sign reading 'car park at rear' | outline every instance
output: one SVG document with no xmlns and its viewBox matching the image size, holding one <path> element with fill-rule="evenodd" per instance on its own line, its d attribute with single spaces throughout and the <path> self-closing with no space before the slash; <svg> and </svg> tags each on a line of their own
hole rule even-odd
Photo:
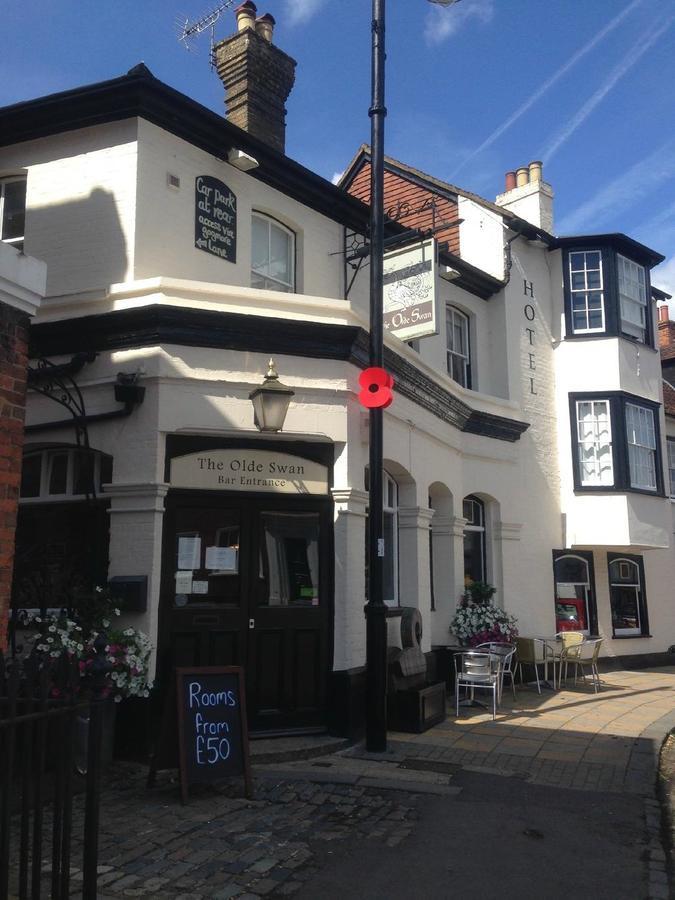
<svg viewBox="0 0 675 900">
<path fill-rule="evenodd" d="M 237 229 L 236 196 L 223 182 L 210 176 L 197 176 L 195 183 L 195 247 L 232 263 L 236 262 L 236 235 Z"/>
</svg>

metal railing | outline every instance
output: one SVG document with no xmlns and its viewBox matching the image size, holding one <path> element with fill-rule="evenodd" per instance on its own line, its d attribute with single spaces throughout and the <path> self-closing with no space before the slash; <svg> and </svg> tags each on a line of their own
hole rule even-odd
<svg viewBox="0 0 675 900">
<path fill-rule="evenodd" d="M 72 845 L 82 846 L 82 898 L 96 898 L 102 729 L 105 701 L 82 693 L 77 661 L 65 655 L 58 658 L 35 656 L 7 661 L 0 652 L 0 900 L 10 897 L 33 898 L 48 896 L 56 900 L 64 900 L 71 894 Z M 83 732 L 86 736 L 86 775 L 77 772 L 78 740 Z M 82 720 L 88 720 L 88 728 L 82 729 Z"/>
</svg>

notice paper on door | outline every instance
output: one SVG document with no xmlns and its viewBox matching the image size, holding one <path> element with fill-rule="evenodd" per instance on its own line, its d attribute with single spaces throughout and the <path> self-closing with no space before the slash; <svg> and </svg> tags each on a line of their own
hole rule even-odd
<svg viewBox="0 0 675 900">
<path fill-rule="evenodd" d="M 221 570 L 223 572 L 237 572 L 237 549 L 232 547 L 222 547 L 212 546 L 205 549 L 205 569 Z"/>
<path fill-rule="evenodd" d="M 177 565 L 179 570 L 194 570 L 200 568 L 201 546 L 201 538 L 198 536 L 179 536 L 178 541 L 178 558 Z"/>
<path fill-rule="evenodd" d="M 175 594 L 191 594 L 193 581 L 192 580 L 193 571 L 177 571 L 175 575 Z"/>
<path fill-rule="evenodd" d="M 194 580 L 192 583 L 192 594 L 208 594 L 209 582 L 202 580 Z"/>
</svg>

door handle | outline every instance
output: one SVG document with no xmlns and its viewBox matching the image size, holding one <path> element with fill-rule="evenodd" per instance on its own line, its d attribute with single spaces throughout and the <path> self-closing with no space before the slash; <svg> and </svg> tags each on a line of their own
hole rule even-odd
<svg viewBox="0 0 675 900">
<path fill-rule="evenodd" d="M 251 618 L 249 620 L 249 629 L 252 630 L 255 628 L 255 619 Z"/>
</svg>

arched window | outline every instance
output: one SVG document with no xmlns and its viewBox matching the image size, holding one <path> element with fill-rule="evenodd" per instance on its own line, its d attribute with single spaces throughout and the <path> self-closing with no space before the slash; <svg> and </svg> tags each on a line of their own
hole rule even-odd
<svg viewBox="0 0 675 900">
<path fill-rule="evenodd" d="M 288 292 L 295 292 L 295 234 L 289 229 L 276 220 L 258 213 L 253 213 L 252 221 L 251 287 Z"/>
<path fill-rule="evenodd" d="M 463 500 L 463 517 L 467 520 L 464 528 L 464 578 L 465 584 L 469 582 L 487 582 L 486 559 L 486 541 L 485 504 L 478 498 L 470 494 Z"/>
<path fill-rule="evenodd" d="M 23 459 L 20 495 L 20 502 L 55 502 L 71 499 L 82 499 L 89 495 L 96 495 L 100 493 L 101 484 L 111 480 L 112 461 L 110 457 L 95 451 L 90 451 L 76 447 L 61 446 L 35 450 L 27 450 Z"/>
<path fill-rule="evenodd" d="M 454 306 L 446 306 L 446 313 L 447 370 L 452 379 L 467 388 L 471 388 L 470 350 L 469 343 L 469 317 Z"/>
<path fill-rule="evenodd" d="M 642 557 L 625 555 L 621 556 L 608 554 L 609 584 L 613 631 L 615 636 L 639 636 L 648 633 L 646 602 L 644 583 L 644 567 Z"/>
<path fill-rule="evenodd" d="M 592 564 L 592 555 L 582 551 L 571 553 L 554 551 L 554 563 L 556 631 L 582 631 L 588 634 L 594 627 L 595 616 L 594 583 Z"/>
</svg>

